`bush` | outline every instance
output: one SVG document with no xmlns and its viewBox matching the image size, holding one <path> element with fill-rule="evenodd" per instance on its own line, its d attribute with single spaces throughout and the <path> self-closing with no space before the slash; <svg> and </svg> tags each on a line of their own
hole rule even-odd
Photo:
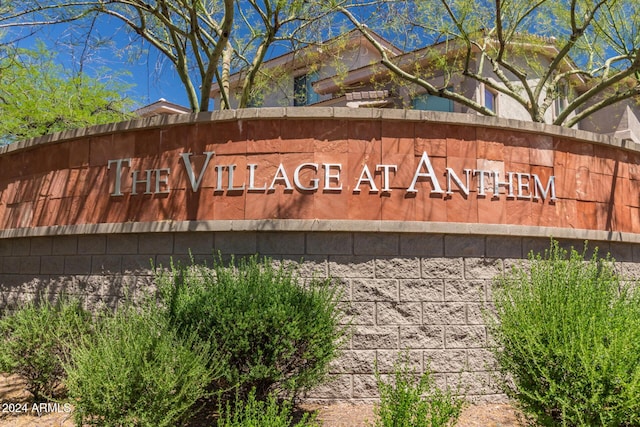
<svg viewBox="0 0 640 427">
<path fill-rule="evenodd" d="M 236 397 L 235 403 L 233 407 L 227 402 L 225 409 L 221 413 L 217 426 L 220 427 L 319 427 L 314 418 L 306 414 L 294 426 L 292 411 L 292 405 L 290 401 L 286 401 L 279 403 L 276 397 L 271 393 L 265 401 L 256 400 L 253 390 L 247 397 L 246 402 Z"/>
<path fill-rule="evenodd" d="M 192 350 L 193 340 L 183 341 L 168 327 L 164 318 L 159 311 L 149 307 L 141 309 L 127 307 L 113 313 L 103 314 L 93 335 L 71 350 L 73 363 L 67 365 L 69 394 L 74 400 L 75 407 L 74 416 L 77 425 L 120 426 L 173 426 L 190 415 L 195 402 L 205 395 L 205 388 L 210 379 L 210 372 L 207 366 L 206 348 L 199 353 Z"/>
<path fill-rule="evenodd" d="M 453 426 L 459 417 L 465 404 L 464 400 L 454 395 L 450 389 L 443 390 L 436 385 L 428 368 L 422 375 L 418 375 L 409 368 L 408 357 L 403 357 L 395 363 L 393 373 L 389 382 L 383 379 L 377 368 L 375 374 L 381 402 L 375 408 L 376 421 L 374 427 L 430 427 Z"/>
<path fill-rule="evenodd" d="M 494 295 L 495 317 L 488 320 L 490 331 L 496 344 L 494 351 L 501 370 L 505 376 L 506 391 L 517 400 L 526 413 L 531 414 L 540 424 L 548 426 L 624 426 L 640 424 L 640 302 L 638 294 L 620 283 L 610 259 L 599 259 L 596 252 L 587 262 L 584 255 L 572 249 L 569 253 L 559 247 L 557 242 L 552 242 L 551 248 L 545 252 L 544 257 L 530 255 L 530 268 L 517 267 L 499 277 Z"/>
<path fill-rule="evenodd" d="M 61 386 L 66 376 L 63 365 L 69 358 L 71 342 L 89 330 L 91 318 L 78 301 L 73 301 L 62 297 L 54 304 L 44 300 L 37 302 L 30 302 L 13 313 L 7 313 L 0 321 L 0 335 L 2 342 L 0 349 L 0 371 L 21 375 L 26 381 L 28 390 L 36 401 L 53 398 L 64 390 Z"/>
<path fill-rule="evenodd" d="M 315 280 L 305 286 L 301 285 L 295 267 L 275 267 L 269 258 L 259 262 L 256 256 L 226 266 L 218 259 L 210 269 L 206 265 L 172 266 L 171 271 L 159 274 L 158 281 L 162 301 L 167 308 L 170 321 L 181 335 L 196 330 L 202 339 L 208 340 L 213 348 L 218 349 L 218 360 L 222 365 L 222 379 L 213 386 L 219 389 L 231 389 L 235 387 L 246 396 L 249 390 L 255 390 L 257 400 L 262 400 L 271 392 L 286 392 L 291 396 L 320 382 L 327 371 L 329 362 L 336 357 L 344 329 L 340 324 L 341 319 L 338 304 L 339 295 L 329 280 L 319 281 Z"/>
</svg>

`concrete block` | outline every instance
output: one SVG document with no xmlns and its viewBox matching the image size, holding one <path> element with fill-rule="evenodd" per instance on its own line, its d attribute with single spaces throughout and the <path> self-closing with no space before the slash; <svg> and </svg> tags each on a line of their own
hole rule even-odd
<svg viewBox="0 0 640 427">
<path fill-rule="evenodd" d="M 349 255 L 353 254 L 353 233 L 337 232 L 313 232 L 306 234 L 306 248 L 308 254 L 321 254 L 344 255 Z"/>
<path fill-rule="evenodd" d="M 488 371 L 497 370 L 497 363 L 491 351 L 485 348 L 473 348 L 467 350 L 468 358 L 468 371 Z"/>
<path fill-rule="evenodd" d="M 421 265 L 423 278 L 458 278 L 462 280 L 464 272 L 463 258 L 423 258 Z"/>
<path fill-rule="evenodd" d="M 354 333 L 352 337 L 352 349 L 356 350 L 361 349 L 398 349 L 398 326 L 359 326 Z"/>
<path fill-rule="evenodd" d="M 4 274 L 19 274 L 21 266 L 21 257 L 9 256 L 5 256 L 0 259 L 2 262 L 2 270 Z"/>
<path fill-rule="evenodd" d="M 447 303 L 423 303 L 423 323 L 431 325 L 449 325 L 458 324 L 463 325 L 467 323 L 466 320 L 465 304 L 457 302 L 449 302 Z"/>
<path fill-rule="evenodd" d="M 465 267 L 464 277 L 468 279 L 492 279 L 500 274 L 503 270 L 503 264 L 501 259 L 489 258 L 464 258 L 464 269 Z"/>
<path fill-rule="evenodd" d="M 399 234 L 391 233 L 356 233 L 354 236 L 353 249 L 355 255 L 377 255 L 381 256 L 388 255 L 397 255 L 399 252 Z"/>
<path fill-rule="evenodd" d="M 283 263 L 283 265 L 293 267 L 300 278 L 309 279 L 319 279 L 321 280 L 329 277 L 328 272 L 328 257 L 321 255 L 308 255 L 301 257 L 297 255 L 289 255 L 284 257 L 278 261 Z"/>
<path fill-rule="evenodd" d="M 31 239 L 30 249 L 31 248 L 30 254 L 33 256 L 41 256 L 52 255 L 53 241 L 53 237 L 39 237 Z"/>
<path fill-rule="evenodd" d="M 78 238 L 75 236 L 61 236 L 54 239 L 53 244 L 52 253 L 58 255 L 74 255 L 78 254 Z"/>
<path fill-rule="evenodd" d="M 257 252 L 264 255 L 281 255 L 298 254 L 301 256 L 305 254 L 305 234 L 296 232 L 270 232 L 268 233 L 261 233 L 257 235 Z"/>
<path fill-rule="evenodd" d="M 337 374 L 344 373 L 353 374 L 369 374 L 374 372 L 374 366 L 376 355 L 376 350 L 344 350 L 337 359 L 331 362 L 330 373 Z"/>
<path fill-rule="evenodd" d="M 406 256 L 437 257 L 442 257 L 444 254 L 444 237 L 442 234 L 430 235 L 420 234 L 416 235 L 412 234 L 400 234 L 400 254 Z"/>
<path fill-rule="evenodd" d="M 429 349 L 444 348 L 444 328 L 441 326 L 428 325 L 416 326 L 411 325 L 409 326 L 400 326 L 400 348 L 421 349 Z"/>
<path fill-rule="evenodd" d="M 375 260 L 375 270 L 376 278 L 394 278 L 399 279 L 420 278 L 421 275 L 420 262 L 419 258 L 411 258 L 392 257 L 388 258 L 379 258 Z"/>
<path fill-rule="evenodd" d="M 486 236 L 486 256 L 492 258 L 505 258 L 520 257 L 522 254 L 522 238 L 518 237 L 490 236 Z"/>
<path fill-rule="evenodd" d="M 399 283 L 400 301 L 444 301 L 444 281 L 441 279 L 400 279 Z"/>
<path fill-rule="evenodd" d="M 479 303 L 466 303 L 466 323 L 470 325 L 480 325 L 484 324 L 484 310 L 487 309 L 491 305 L 487 305 Z"/>
<path fill-rule="evenodd" d="M 20 271 L 19 269 L 20 274 L 38 274 L 40 271 L 40 256 L 27 256 L 25 257 L 20 257 Z"/>
<path fill-rule="evenodd" d="M 447 374 L 447 386 L 451 388 L 456 394 L 473 395 L 500 394 L 501 390 L 495 379 L 493 374 L 489 372 L 461 372 L 463 373 L 451 374 Z"/>
<path fill-rule="evenodd" d="M 119 255 L 95 255 L 91 257 L 91 274 L 117 274 L 121 273 L 122 269 L 122 257 Z"/>
<path fill-rule="evenodd" d="M 144 233 L 139 235 L 138 248 L 138 252 L 141 254 L 169 254 L 173 253 L 174 243 L 174 234 L 170 233 Z"/>
<path fill-rule="evenodd" d="M 375 304 L 377 309 L 376 318 L 377 325 L 418 325 L 422 323 L 422 307 L 420 302 L 406 302 L 402 303 L 392 302 L 379 302 Z"/>
<path fill-rule="evenodd" d="M 180 254 L 185 254 L 204 255 L 210 257 L 214 256 L 214 234 L 210 232 L 185 232 L 183 233 L 176 233 L 174 236 L 174 244 L 173 253 L 177 255 Z"/>
<path fill-rule="evenodd" d="M 51 275 L 64 273 L 64 264 L 65 256 L 50 255 L 52 256 L 42 256 L 40 264 L 40 274 L 51 274 Z"/>
<path fill-rule="evenodd" d="M 375 325 L 375 316 L 376 308 L 374 302 L 353 302 L 346 305 L 343 309 L 345 319 L 350 321 L 352 325 L 367 325 L 371 326 Z"/>
<path fill-rule="evenodd" d="M 153 274 L 152 268 L 156 266 L 155 255 L 142 254 L 138 255 L 121 255 L 121 272 L 124 274 L 135 274 L 144 276 Z"/>
<path fill-rule="evenodd" d="M 395 366 L 399 363 L 403 365 L 408 362 L 409 369 L 417 373 L 423 373 L 423 350 L 402 350 L 377 350 L 377 363 L 378 371 L 383 374 L 394 372 Z"/>
<path fill-rule="evenodd" d="M 0 257 L 2 257 L 11 256 L 13 249 L 13 239 L 0 239 Z"/>
<path fill-rule="evenodd" d="M 444 238 L 445 256 L 450 257 L 480 257 L 485 256 L 485 236 L 455 235 L 446 235 Z"/>
<path fill-rule="evenodd" d="M 463 349 L 437 349 L 435 350 L 424 350 L 424 366 L 430 368 L 432 372 L 436 372 L 440 373 L 447 372 L 461 372 L 469 369 L 468 366 L 467 352 Z"/>
<path fill-rule="evenodd" d="M 121 234 L 119 235 L 111 235 L 107 236 L 107 254 L 138 254 L 138 234 Z"/>
<path fill-rule="evenodd" d="M 445 346 L 447 349 L 460 348 L 473 348 L 484 347 L 486 344 L 486 331 L 484 326 L 476 325 L 467 326 L 465 325 L 450 325 L 445 327 Z"/>
<path fill-rule="evenodd" d="M 485 301 L 485 280 L 445 280 L 444 289 L 445 287 L 445 301 L 449 302 L 481 302 Z"/>
<path fill-rule="evenodd" d="M 399 297 L 398 288 L 398 281 L 394 279 L 352 279 L 351 283 L 352 301 L 398 301 Z"/>
<path fill-rule="evenodd" d="M 308 392 L 308 395 L 318 399 L 341 400 L 350 399 L 352 396 L 352 374 L 330 374 L 321 384 Z"/>
<path fill-rule="evenodd" d="M 93 255 L 104 254 L 106 253 L 106 240 L 107 240 L 105 235 L 86 235 L 78 237 L 78 250 L 80 254 L 89 254 Z"/>
<path fill-rule="evenodd" d="M 257 234 L 254 232 L 215 232 L 214 239 L 215 250 L 225 254 L 250 255 L 254 254 L 258 252 L 257 245 Z"/>
<path fill-rule="evenodd" d="M 373 279 L 375 274 L 375 261 L 370 257 L 342 256 L 337 256 L 329 255 L 329 273 L 331 277 L 352 278 L 369 278 Z"/>
<path fill-rule="evenodd" d="M 73 256 L 68 256 L 65 258 L 64 273 L 67 274 L 90 274 L 92 266 L 92 259 L 91 255 L 75 255 Z"/>
<path fill-rule="evenodd" d="M 365 375 L 361 374 L 353 375 L 353 389 L 352 398 L 375 398 L 379 396 L 377 384 L 375 376 L 373 374 Z"/>
<path fill-rule="evenodd" d="M 11 255 L 16 256 L 29 256 L 31 252 L 31 239 L 22 238 L 20 239 L 13 239 L 12 246 L 12 250 Z"/>
</svg>

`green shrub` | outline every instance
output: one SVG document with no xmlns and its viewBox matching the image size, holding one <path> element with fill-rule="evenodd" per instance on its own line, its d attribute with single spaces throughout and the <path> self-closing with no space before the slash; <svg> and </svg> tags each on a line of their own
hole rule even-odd
<svg viewBox="0 0 640 427">
<path fill-rule="evenodd" d="M 28 303 L 13 313 L 7 313 L 0 321 L 0 335 L 2 342 L 0 349 L 0 371 L 21 375 L 26 381 L 28 390 L 36 401 L 53 398 L 64 390 L 61 386 L 65 378 L 63 363 L 68 361 L 71 343 L 90 328 L 90 316 L 81 306 L 80 302 L 61 298 L 54 304 L 44 300 Z"/>
<path fill-rule="evenodd" d="M 540 424 L 550 426 L 627 426 L 640 424 L 640 302 L 638 293 L 620 283 L 610 259 L 599 259 L 596 254 L 585 262 L 585 256 L 572 249 L 569 253 L 559 247 L 556 241 L 544 255 L 530 256 L 529 268 L 516 267 L 497 278 L 497 288 L 494 293 L 495 317 L 487 319 L 496 346 L 494 351 L 501 370 L 505 376 L 506 391 L 517 400 L 526 413 L 531 414 Z"/>
<path fill-rule="evenodd" d="M 206 348 L 199 353 L 191 349 L 195 342 L 179 338 L 174 331 L 167 326 L 165 319 L 159 311 L 150 307 L 136 308 L 128 306 L 113 313 L 103 314 L 98 323 L 94 334 L 72 349 L 72 363 L 67 365 L 69 394 L 74 400 L 75 407 L 74 416 L 77 425 L 118 426 L 174 426 L 193 414 L 194 403 L 205 395 L 205 388 L 210 380 Z"/>
<path fill-rule="evenodd" d="M 453 426 L 459 417 L 465 404 L 464 400 L 456 395 L 448 388 L 444 390 L 437 386 L 428 368 L 422 375 L 418 375 L 409 367 L 408 356 L 399 359 L 394 365 L 394 371 L 389 381 L 385 381 L 377 368 L 375 374 L 381 402 L 375 407 L 375 427 L 430 427 Z"/>
<path fill-rule="evenodd" d="M 320 427 L 313 416 L 308 414 L 304 414 L 301 420 L 294 424 L 292 412 L 292 405 L 290 400 L 279 403 L 276 397 L 271 393 L 265 401 L 256 400 L 254 390 L 248 394 L 246 402 L 236 397 L 235 403 L 232 407 L 228 401 L 223 412 L 222 410 L 216 427 Z"/>
<path fill-rule="evenodd" d="M 341 339 L 344 335 L 338 304 L 339 295 L 330 280 L 315 281 L 302 286 L 295 267 L 275 267 L 270 259 L 259 260 L 254 256 L 226 266 L 218 259 L 211 269 L 205 265 L 173 266 L 171 271 L 159 274 L 157 279 L 163 304 L 167 307 L 170 321 L 181 335 L 197 330 L 201 338 L 209 341 L 212 348 L 218 349 L 218 360 L 222 366 L 222 379 L 212 386 L 219 389 L 234 389 L 245 395 L 254 388 L 257 400 L 262 400 L 271 392 L 287 392 L 291 397 L 299 391 L 318 384 L 327 372 L 329 363 L 337 354 Z"/>
</svg>

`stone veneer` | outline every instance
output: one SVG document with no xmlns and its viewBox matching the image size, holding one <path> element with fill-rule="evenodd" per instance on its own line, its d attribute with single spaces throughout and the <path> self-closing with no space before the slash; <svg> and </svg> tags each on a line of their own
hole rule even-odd
<svg viewBox="0 0 640 427">
<path fill-rule="evenodd" d="M 134 296 L 153 288 L 152 265 L 167 264 L 170 259 L 209 259 L 215 251 L 239 255 L 259 253 L 280 260 L 303 261 L 303 276 L 333 277 L 344 287 L 346 311 L 355 327 L 341 359 L 332 366 L 332 381 L 308 394 L 308 400 L 368 401 L 376 397 L 373 369 L 375 359 L 382 371 L 388 371 L 400 349 L 408 349 L 412 363 L 420 370 L 430 365 L 441 384 L 459 385 L 475 399 L 496 400 L 503 397 L 493 382 L 491 359 L 486 348 L 488 338 L 480 310 L 491 298 L 492 278 L 504 268 L 525 258 L 528 252 L 545 250 L 552 235 L 566 245 L 582 246 L 584 239 L 616 257 L 621 272 L 631 277 L 640 274 L 638 195 L 640 152 L 636 146 L 602 136 L 561 128 L 463 115 L 405 111 L 286 108 L 213 113 L 196 116 L 157 118 L 86 129 L 23 142 L 0 149 L 0 307 L 10 307 L 39 293 L 63 292 L 87 296 L 90 307 L 102 303 L 113 306 L 127 294 Z M 286 194 L 279 189 L 271 194 L 241 194 L 231 201 L 214 195 L 215 180 L 203 184 L 209 191 L 200 190 L 202 205 L 194 204 L 186 185 L 177 184 L 169 195 L 109 196 L 115 178 L 107 172 L 107 160 L 128 157 L 151 167 L 160 167 L 163 161 L 175 161 L 177 150 L 205 151 L 210 148 L 240 164 L 247 164 L 246 155 L 271 156 L 273 162 L 299 152 L 308 153 L 296 161 L 328 158 L 338 152 L 358 164 L 357 152 L 368 149 L 414 165 L 424 148 L 441 167 L 477 167 L 479 161 L 502 162 L 502 167 L 558 177 L 558 201 L 467 197 L 403 198 L 397 186 L 390 194 Z M 305 197 L 312 198 L 311 209 L 291 210 Z M 309 158 L 311 146 L 323 153 Z M 219 122 L 221 132 L 211 132 Z"/>
</svg>

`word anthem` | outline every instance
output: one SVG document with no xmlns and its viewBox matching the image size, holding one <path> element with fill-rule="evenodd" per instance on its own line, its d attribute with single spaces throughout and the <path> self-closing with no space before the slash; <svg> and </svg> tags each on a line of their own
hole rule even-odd
<svg viewBox="0 0 640 427">
<path fill-rule="evenodd" d="M 462 194 L 467 197 L 472 193 L 481 197 L 541 200 L 556 201 L 555 176 L 550 176 L 544 181 L 536 174 L 513 171 L 504 172 L 486 169 L 465 169 L 456 171 L 449 167 L 439 170 L 435 169 L 427 152 L 423 152 L 416 166 L 412 166 L 412 180 L 406 188 L 393 187 L 394 176 L 402 169 L 410 166 L 399 164 L 377 164 L 373 167 L 364 163 L 355 176 L 346 176 L 342 163 L 303 163 L 291 165 L 280 164 L 265 177 L 259 163 L 249 163 L 243 171 L 235 164 L 216 163 L 214 151 L 206 151 L 201 156 L 205 160 L 199 169 L 193 164 L 193 153 L 184 153 L 180 155 L 190 189 L 194 192 L 200 191 L 208 174 L 213 174 L 214 187 L 207 187 L 209 191 L 219 194 L 246 192 L 272 193 L 280 187 L 288 192 L 297 191 L 302 193 L 350 191 L 354 194 L 367 193 L 389 193 L 393 191 L 405 191 L 408 197 L 422 191 L 444 195 Z M 115 171 L 111 184 L 111 196 L 135 195 L 170 194 L 172 173 L 171 168 L 159 168 L 140 170 L 132 170 L 132 158 L 108 160 L 108 169 Z"/>
</svg>

